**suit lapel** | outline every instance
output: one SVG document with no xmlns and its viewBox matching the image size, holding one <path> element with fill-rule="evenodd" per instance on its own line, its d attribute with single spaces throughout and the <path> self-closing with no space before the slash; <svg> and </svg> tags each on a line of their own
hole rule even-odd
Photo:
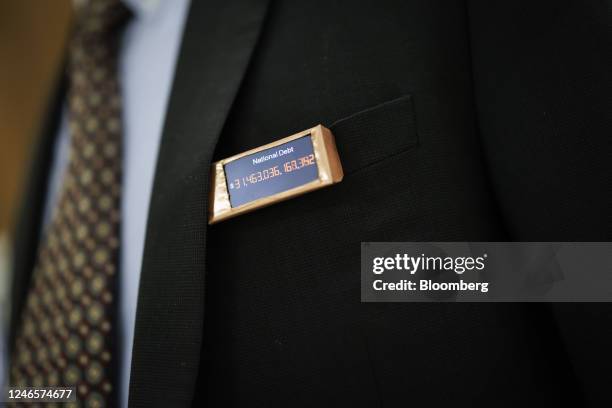
<svg viewBox="0 0 612 408">
<path fill-rule="evenodd" d="M 206 225 L 209 168 L 216 143 L 244 75 L 264 18 L 267 1 L 241 0 L 193 1 L 187 22 L 163 133 L 150 206 L 138 301 L 130 383 L 129 406 L 187 406 L 191 404 L 199 368 L 204 312 Z"/>
</svg>

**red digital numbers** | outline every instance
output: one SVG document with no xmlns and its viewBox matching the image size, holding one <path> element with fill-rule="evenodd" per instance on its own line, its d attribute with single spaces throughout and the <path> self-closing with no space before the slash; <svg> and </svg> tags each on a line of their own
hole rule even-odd
<svg viewBox="0 0 612 408">
<path fill-rule="evenodd" d="M 279 176 L 283 174 L 278 165 L 273 167 L 252 173 L 246 176 L 241 179 L 237 178 L 229 184 L 229 189 L 239 189 L 242 187 L 246 187 L 250 184 L 255 184 Z M 283 169 L 286 174 L 315 164 L 315 159 L 314 154 L 311 154 L 283 163 Z"/>
<path fill-rule="evenodd" d="M 295 160 L 292 160 L 288 162 L 284 163 L 283 168 L 288 173 L 302 168 L 308 166 L 315 165 L 314 154 L 309 154 L 309 155 L 301 157 Z"/>
</svg>

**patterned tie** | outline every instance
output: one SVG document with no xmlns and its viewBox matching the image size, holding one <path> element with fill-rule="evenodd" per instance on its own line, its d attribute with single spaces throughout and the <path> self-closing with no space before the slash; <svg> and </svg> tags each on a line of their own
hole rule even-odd
<svg viewBox="0 0 612 408">
<path fill-rule="evenodd" d="M 40 246 L 16 341 L 11 367 L 11 383 L 16 386 L 75 386 L 78 401 L 75 406 L 97 407 L 116 406 L 115 307 L 119 235 L 121 164 L 121 125 L 119 84 L 117 78 L 117 55 L 120 32 L 130 13 L 119 0 L 88 0 L 77 13 L 75 29 L 70 43 L 68 67 L 68 120 L 71 139 L 69 159 L 57 205 Z"/>
</svg>

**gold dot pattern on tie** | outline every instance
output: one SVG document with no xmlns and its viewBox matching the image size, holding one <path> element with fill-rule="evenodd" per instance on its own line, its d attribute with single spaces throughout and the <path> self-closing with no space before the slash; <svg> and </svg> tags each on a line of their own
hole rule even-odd
<svg viewBox="0 0 612 408">
<path fill-rule="evenodd" d="M 10 375 L 12 386 L 76 386 L 77 401 L 74 406 L 95 407 L 116 406 L 116 368 L 115 309 L 120 216 L 121 170 L 121 108 L 117 69 L 117 53 L 121 29 L 130 13 L 119 0 L 89 0 L 77 14 L 75 28 L 69 47 L 67 104 L 70 139 L 69 159 L 58 199 L 51 219 L 45 230 L 39 249 L 16 340 Z"/>
</svg>

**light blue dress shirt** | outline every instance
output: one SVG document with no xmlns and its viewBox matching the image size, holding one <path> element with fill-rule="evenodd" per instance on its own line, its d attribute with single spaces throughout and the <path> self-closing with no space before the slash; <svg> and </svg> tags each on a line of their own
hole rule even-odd
<svg viewBox="0 0 612 408">
<path fill-rule="evenodd" d="M 127 408 L 132 350 L 134 334 L 137 300 L 148 213 L 157 158 L 171 87 L 189 4 L 189 0 L 123 0 L 133 11 L 135 17 L 129 22 L 123 37 L 119 61 L 119 77 L 122 90 L 124 129 L 123 156 L 123 178 L 121 202 L 122 221 L 120 243 L 119 288 L 119 300 L 121 340 L 121 351 L 119 367 L 119 391 L 120 405 Z M 50 187 L 44 214 L 45 224 L 49 221 L 59 192 L 68 157 L 69 137 L 66 116 L 64 112 L 54 150 L 54 157 L 50 175 Z"/>
</svg>

